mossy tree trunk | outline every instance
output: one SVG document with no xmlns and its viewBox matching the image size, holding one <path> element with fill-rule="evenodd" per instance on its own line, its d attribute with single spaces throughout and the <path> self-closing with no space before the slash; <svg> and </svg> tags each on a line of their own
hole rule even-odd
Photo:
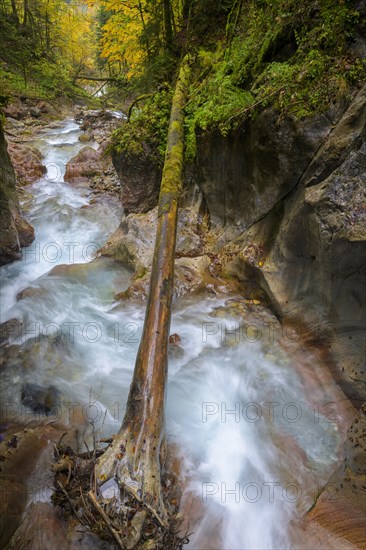
<svg viewBox="0 0 366 550">
<path fill-rule="evenodd" d="M 122 490 L 126 489 L 149 509 L 162 524 L 167 525 L 168 515 L 162 498 L 161 480 L 165 451 L 165 418 L 164 411 L 167 373 L 167 360 L 174 276 L 174 263 L 177 227 L 178 204 L 182 183 L 184 147 L 183 112 L 189 77 L 189 64 L 187 57 L 181 65 L 172 104 L 166 154 L 159 197 L 158 221 L 148 300 L 142 337 L 137 357 L 124 420 L 121 428 L 113 443 L 99 460 L 96 470 L 97 481 L 99 485 L 114 476 Z"/>
</svg>

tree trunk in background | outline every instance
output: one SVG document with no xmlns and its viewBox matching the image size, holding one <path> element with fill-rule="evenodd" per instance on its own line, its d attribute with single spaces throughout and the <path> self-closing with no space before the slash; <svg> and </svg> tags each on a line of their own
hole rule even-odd
<svg viewBox="0 0 366 550">
<path fill-rule="evenodd" d="M 16 4 L 15 0 L 11 0 L 12 12 L 17 26 L 19 26 L 19 22 L 20 24 L 18 13 Z"/>
<path fill-rule="evenodd" d="M 171 5 L 170 0 L 163 0 L 164 21 L 165 35 L 166 45 L 168 50 L 172 52 L 173 46 L 173 35 L 172 20 Z"/>
<path fill-rule="evenodd" d="M 28 0 L 24 0 L 23 5 L 23 22 L 22 24 L 23 28 L 26 28 L 28 20 Z"/>
<path fill-rule="evenodd" d="M 146 49 L 147 57 L 150 58 L 151 56 L 151 50 L 148 36 L 146 28 L 145 20 L 143 10 L 142 4 L 139 0 L 138 4 L 138 8 L 142 25 L 143 29 L 144 44 Z"/>
<path fill-rule="evenodd" d="M 121 489 L 125 488 L 147 507 L 159 519 L 162 524 L 166 525 L 168 518 L 163 501 L 161 487 L 161 473 L 165 451 L 165 416 L 164 412 L 168 346 L 174 277 L 174 263 L 177 225 L 178 203 L 181 190 L 184 150 L 183 110 L 190 72 L 187 56 L 182 63 L 173 98 L 166 153 L 159 198 L 158 221 L 149 293 L 143 332 L 137 357 L 124 420 L 120 431 L 113 443 L 99 460 L 96 470 L 97 481 L 99 485 L 115 476 Z"/>
<path fill-rule="evenodd" d="M 183 22 L 186 24 L 188 20 L 192 2 L 192 0 L 185 0 L 183 1 L 182 16 Z"/>
</svg>

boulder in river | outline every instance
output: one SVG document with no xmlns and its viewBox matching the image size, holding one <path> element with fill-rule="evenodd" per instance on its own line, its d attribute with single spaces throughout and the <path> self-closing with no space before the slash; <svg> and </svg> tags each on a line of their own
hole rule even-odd
<svg viewBox="0 0 366 550">
<path fill-rule="evenodd" d="M 75 120 L 80 123 L 84 123 L 87 121 L 93 124 L 97 121 L 107 121 L 112 120 L 113 116 L 111 112 L 103 109 L 95 110 L 80 110 L 75 117 Z"/>
<path fill-rule="evenodd" d="M 40 118 L 42 114 L 41 110 L 37 107 L 31 107 L 29 111 L 30 115 L 35 118 Z"/>
<path fill-rule="evenodd" d="M 101 109 L 102 110 L 80 110 L 75 117 L 76 122 L 80 123 L 80 128 L 87 134 L 88 132 L 93 133 L 93 139 L 101 143 L 106 139 L 109 139 L 111 133 L 118 123 L 118 120 L 110 111 Z"/>
<path fill-rule="evenodd" d="M 64 177 L 65 181 L 72 183 L 88 183 L 89 178 L 100 174 L 102 170 L 100 155 L 94 148 L 88 146 L 83 148 L 80 152 L 67 163 L 65 176 Z"/>
<path fill-rule="evenodd" d="M 109 257 L 124 264 L 136 273 L 145 271 L 151 266 L 152 261 L 157 221 L 157 208 L 144 215 L 132 214 L 125 217 L 115 232 L 108 240 L 101 250 L 102 255 Z"/>
<path fill-rule="evenodd" d="M 47 169 L 42 163 L 43 156 L 36 148 L 23 143 L 9 142 L 8 150 L 17 178 L 18 183 L 28 184 L 38 180 L 46 173 Z"/>
<path fill-rule="evenodd" d="M 41 298 L 47 295 L 47 292 L 44 288 L 30 286 L 18 292 L 16 296 L 16 300 L 19 301 L 28 298 Z"/>
<path fill-rule="evenodd" d="M 6 117 L 10 117 L 14 119 L 19 120 L 26 118 L 28 113 L 28 109 L 26 105 L 24 105 L 19 99 L 18 101 L 14 101 L 8 105 L 3 109 Z"/>
<path fill-rule="evenodd" d="M 110 158 L 106 153 L 106 143 L 102 143 L 97 150 L 89 146 L 85 147 L 74 157 L 67 163 L 65 177 L 65 181 L 75 184 L 90 185 L 92 188 L 104 190 L 104 188 L 115 188 L 113 178 L 115 174 Z M 104 187 L 103 180 L 106 180 Z"/>
<path fill-rule="evenodd" d="M 91 131 L 89 130 L 87 130 L 81 134 L 79 138 L 79 141 L 82 142 L 88 142 L 92 141 L 93 137 L 93 135 Z"/>
<path fill-rule="evenodd" d="M 158 212 L 157 207 L 144 214 L 130 214 L 125 217 L 116 231 L 108 240 L 101 250 L 102 255 L 108 256 L 132 269 L 137 273 L 146 271 L 150 269 L 153 256 Z M 176 258 L 201 256 L 205 254 L 204 240 L 204 231 L 206 221 L 201 211 L 201 202 L 197 201 L 191 205 L 179 210 L 178 221 L 178 231 L 176 253 Z"/>
<path fill-rule="evenodd" d="M 29 505 L 33 502 L 41 502 L 46 503 L 50 498 L 50 491 L 52 487 L 53 475 L 50 468 L 54 455 L 54 446 L 64 433 L 63 443 L 75 445 L 75 432 L 71 431 L 65 436 L 63 428 L 59 428 L 48 422 L 37 425 L 28 423 L 26 427 L 17 425 L 8 427 L 4 435 L 4 439 L 0 444 L 1 467 L 0 478 L 3 498 L 0 499 L 0 543 L 2 548 L 24 548 L 25 543 L 27 548 L 55 548 L 55 546 L 45 546 L 38 529 L 44 529 L 49 541 L 56 541 L 56 532 L 60 533 L 59 527 L 61 519 L 56 509 L 49 504 L 45 504 L 42 510 L 36 508 L 42 515 L 34 514 L 36 510 L 32 510 L 30 517 L 36 522 L 37 516 L 42 524 L 34 524 L 28 533 L 24 530 L 24 526 L 31 527 L 27 520 L 23 526 L 22 520 Z M 22 533 L 21 540 L 16 536 L 8 547 L 10 539 L 19 527 L 18 533 Z M 65 548 L 65 538 L 62 544 L 59 548 Z M 32 539 L 27 538 L 32 532 Z"/>
<path fill-rule="evenodd" d="M 23 322 L 16 318 L 12 318 L 0 324 L 0 345 L 6 343 L 11 338 L 18 338 L 21 334 Z"/>
</svg>

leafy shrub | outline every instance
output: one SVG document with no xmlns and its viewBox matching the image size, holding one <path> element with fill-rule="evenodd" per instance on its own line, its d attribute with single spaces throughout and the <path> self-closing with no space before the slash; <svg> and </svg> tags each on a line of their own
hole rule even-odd
<svg viewBox="0 0 366 550">
<path fill-rule="evenodd" d="M 137 105 L 133 110 L 129 121 L 124 123 L 117 129 L 112 134 L 111 148 L 117 152 L 122 152 L 128 156 L 139 155 L 148 155 L 152 162 L 156 165 L 161 166 L 164 160 L 172 97 L 172 90 L 167 88 L 153 94 L 145 100 L 143 106 Z"/>
<path fill-rule="evenodd" d="M 192 87 L 190 103 L 187 108 L 187 155 L 190 161 L 195 157 L 196 129 L 208 130 L 216 126 L 224 135 L 246 119 L 270 104 L 282 111 L 287 111 L 299 117 L 326 110 L 331 103 L 350 93 L 353 86 L 362 82 L 366 74 L 365 60 L 358 58 L 349 47 L 362 26 L 358 12 L 345 0 L 320 0 L 316 2 L 309 0 L 288 0 L 264 1 L 239 0 L 233 6 L 227 25 L 228 36 L 225 49 L 220 43 L 213 51 L 198 51 L 198 67 L 196 79 Z M 240 4 L 241 12 L 237 11 L 234 19 L 232 12 Z"/>
</svg>

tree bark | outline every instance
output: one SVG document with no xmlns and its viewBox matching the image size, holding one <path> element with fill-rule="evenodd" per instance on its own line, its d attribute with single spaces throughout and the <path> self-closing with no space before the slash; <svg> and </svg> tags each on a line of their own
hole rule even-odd
<svg viewBox="0 0 366 550">
<path fill-rule="evenodd" d="M 172 51 L 173 47 L 173 38 L 172 17 L 171 4 L 170 0 L 163 0 L 163 6 L 164 22 L 165 34 L 166 46 L 169 51 Z"/>
<path fill-rule="evenodd" d="M 26 28 L 28 19 L 28 0 L 24 0 L 23 3 L 23 22 L 22 24 L 23 28 Z"/>
<path fill-rule="evenodd" d="M 117 78 L 113 77 L 93 77 L 85 75 L 74 76 L 74 80 L 86 80 L 100 82 L 117 81 Z"/>
<path fill-rule="evenodd" d="M 150 58 L 151 56 L 151 51 L 150 44 L 146 30 L 146 27 L 145 20 L 143 12 L 142 4 L 139 0 L 137 7 L 138 5 L 138 9 L 143 29 L 143 33 L 142 36 L 143 36 L 146 49 L 147 57 Z"/>
<path fill-rule="evenodd" d="M 164 411 L 167 370 L 167 360 L 174 276 L 174 262 L 177 226 L 178 202 L 181 190 L 184 158 L 184 142 L 183 113 L 190 72 L 187 56 L 182 63 L 173 98 L 166 153 L 159 198 L 158 221 L 148 300 L 143 331 L 123 423 L 119 433 L 112 444 L 99 460 L 96 469 L 96 474 L 99 485 L 114 476 L 120 487 L 128 491 L 148 508 L 163 526 L 167 526 L 168 518 L 161 491 L 161 479 L 165 450 L 165 415 Z"/>
<path fill-rule="evenodd" d="M 183 23 L 186 24 L 188 20 L 192 2 L 192 0 L 183 0 L 183 6 L 182 15 Z"/>
<path fill-rule="evenodd" d="M 20 23 L 18 13 L 16 4 L 15 0 L 11 0 L 12 11 L 15 21 L 17 27 L 18 27 Z"/>
</svg>

